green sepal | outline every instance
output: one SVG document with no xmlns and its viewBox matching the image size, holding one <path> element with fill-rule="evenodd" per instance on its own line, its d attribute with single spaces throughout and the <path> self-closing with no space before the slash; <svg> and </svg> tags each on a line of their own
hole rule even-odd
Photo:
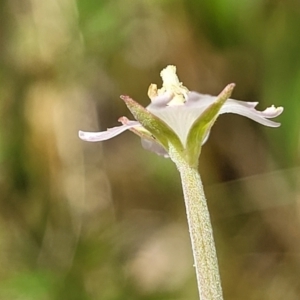
<svg viewBox="0 0 300 300">
<path fill-rule="evenodd" d="M 121 96 L 121 98 L 125 103 L 128 108 L 131 112 L 136 120 L 141 123 L 142 126 L 149 131 L 158 142 L 168 151 L 170 142 L 175 148 L 179 152 L 183 152 L 183 148 L 182 144 L 177 136 L 171 128 L 163 121 L 154 115 L 138 103 L 128 96 Z"/>
<path fill-rule="evenodd" d="M 201 151 L 202 143 L 206 135 L 209 131 L 216 120 L 218 116 L 220 110 L 223 105 L 230 96 L 236 84 L 233 83 L 226 86 L 223 91 L 219 94 L 215 102 L 210 105 L 193 124 L 189 132 L 186 145 L 185 156 L 190 166 L 196 167 L 198 165 L 198 161 Z"/>
</svg>

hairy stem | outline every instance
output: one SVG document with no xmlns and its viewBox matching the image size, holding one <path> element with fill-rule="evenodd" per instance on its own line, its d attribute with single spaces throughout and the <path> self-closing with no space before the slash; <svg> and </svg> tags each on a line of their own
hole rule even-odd
<svg viewBox="0 0 300 300">
<path fill-rule="evenodd" d="M 196 273 L 200 300 L 223 300 L 222 290 L 217 258 L 210 217 L 206 201 L 200 176 L 197 168 L 189 166 L 187 162 L 181 157 L 172 146 L 169 150 L 170 157 L 175 163 L 180 173 L 182 183 L 185 202 L 188 222 Z"/>
</svg>

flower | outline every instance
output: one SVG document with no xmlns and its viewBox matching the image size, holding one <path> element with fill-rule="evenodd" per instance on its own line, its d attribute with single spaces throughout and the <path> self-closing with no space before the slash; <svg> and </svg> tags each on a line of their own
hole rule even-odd
<svg viewBox="0 0 300 300">
<path fill-rule="evenodd" d="M 208 137 L 212 126 L 219 115 L 226 113 L 235 113 L 249 118 L 263 125 L 271 127 L 277 127 L 281 124 L 268 119 L 278 117 L 282 112 L 284 108 L 271 106 L 263 111 L 259 111 L 255 109 L 258 102 L 245 102 L 229 98 L 235 85 L 230 83 L 218 96 L 214 96 L 202 94 L 188 90 L 178 79 L 175 66 L 168 66 L 160 73 L 163 80 L 163 85 L 161 89 L 157 89 L 156 84 L 151 84 L 148 91 L 151 103 L 145 108 L 140 105 L 128 96 L 121 96 L 127 106 L 134 116 L 137 121 L 128 120 L 125 116 L 120 118 L 121 126 L 110 128 L 106 131 L 98 132 L 91 132 L 79 131 L 79 137 L 83 140 L 93 142 L 107 140 L 114 137 L 127 130 L 131 130 L 142 138 L 142 143 L 145 148 L 158 154 L 168 157 L 168 151 L 170 143 L 175 147 L 194 161 L 198 158 L 201 150 L 201 146 L 205 143 Z"/>
</svg>

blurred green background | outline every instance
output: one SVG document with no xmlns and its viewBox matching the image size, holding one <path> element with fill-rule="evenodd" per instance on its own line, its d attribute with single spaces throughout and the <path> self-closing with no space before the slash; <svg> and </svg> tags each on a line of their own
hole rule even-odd
<svg viewBox="0 0 300 300">
<path fill-rule="evenodd" d="M 260 110 L 272 105 L 284 106 L 285 111 L 276 121 L 283 123 L 279 129 L 266 128 L 250 120 L 234 115 L 224 115 L 219 118 L 201 155 L 200 166 L 213 223 L 225 299 L 294 300 L 300 299 L 300 215 L 299 185 L 300 35 L 300 2 L 296 0 L 201 0 L 110 0 L 0 0 L 0 299 L 7 300 L 99 300 L 185 300 L 198 298 L 182 193 L 177 171 L 170 161 L 143 150 L 139 138 L 128 132 L 106 143 L 86 143 L 77 138 L 78 130 L 97 131 L 118 125 L 117 119 L 122 115 L 132 118 L 118 95 L 128 94 L 143 105 L 148 104 L 147 90 L 150 83 L 161 84 L 159 71 L 170 63 L 176 65 L 180 79 L 190 90 L 217 95 L 230 81 L 237 84 L 232 98 L 248 101 L 259 101 Z"/>
</svg>

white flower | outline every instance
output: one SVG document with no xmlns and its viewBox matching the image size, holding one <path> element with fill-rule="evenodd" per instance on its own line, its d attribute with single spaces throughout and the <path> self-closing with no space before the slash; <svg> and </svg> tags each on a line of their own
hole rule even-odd
<svg viewBox="0 0 300 300">
<path fill-rule="evenodd" d="M 147 119 L 151 114 L 156 117 L 162 122 L 157 121 L 157 123 L 164 123 L 178 138 L 183 148 L 186 149 L 190 132 L 197 122 L 201 120 L 203 129 L 196 143 L 202 145 L 207 139 L 212 125 L 220 114 L 229 113 L 233 113 L 241 115 L 251 119 L 263 125 L 271 127 L 277 127 L 281 124 L 268 119 L 278 117 L 282 112 L 284 108 L 271 106 L 263 111 L 256 110 L 257 102 L 245 102 L 229 98 L 235 84 L 228 85 L 219 96 L 212 96 L 190 91 L 179 82 L 175 66 L 169 66 L 161 72 L 164 83 L 162 88 L 158 90 L 156 85 L 151 84 L 148 93 L 151 99 L 151 103 L 146 108 L 149 114 L 145 113 L 145 122 L 140 115 L 139 121 L 131 121 L 124 117 L 120 118 L 121 126 L 114 127 L 102 132 L 91 132 L 79 131 L 79 136 L 82 140 L 94 142 L 107 140 L 114 137 L 127 130 L 130 130 L 142 137 L 142 143 L 145 148 L 164 156 L 168 157 L 168 149 L 152 131 L 153 130 L 146 129 Z M 129 108 L 127 101 L 130 101 L 131 106 L 139 110 L 144 109 L 129 97 L 123 96 L 122 98 Z M 155 133 L 160 130 L 158 125 Z M 207 117 L 207 123 L 204 122 Z"/>
</svg>

